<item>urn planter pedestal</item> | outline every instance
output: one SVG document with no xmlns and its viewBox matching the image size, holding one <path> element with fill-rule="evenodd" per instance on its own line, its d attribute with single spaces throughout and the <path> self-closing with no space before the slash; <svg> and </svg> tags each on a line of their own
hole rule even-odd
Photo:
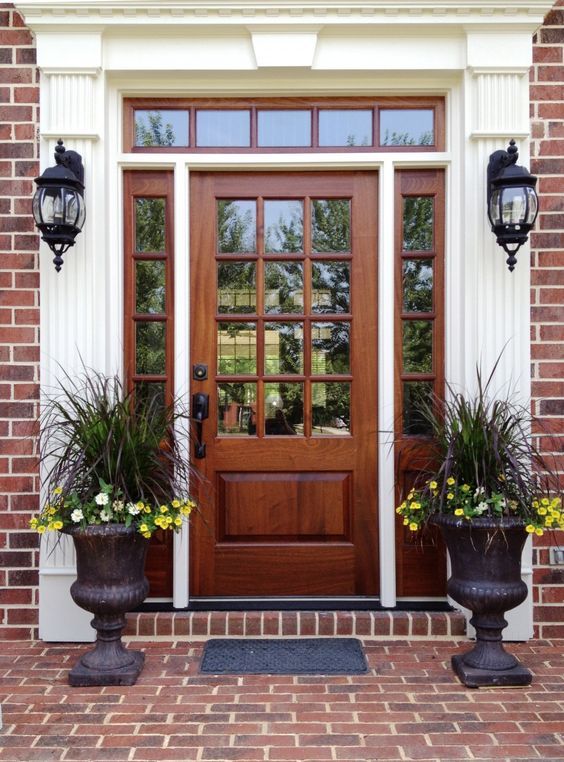
<svg viewBox="0 0 564 762">
<path fill-rule="evenodd" d="M 431 521 L 440 528 L 450 555 L 452 574 L 447 583 L 447 592 L 456 602 L 472 611 L 470 622 L 476 630 L 476 643 L 470 651 L 452 657 L 453 670 L 467 687 L 502 686 L 524 686 L 531 683 L 532 675 L 516 658 L 503 648 L 502 631 L 508 625 L 503 614 L 522 603 L 527 597 L 528 589 L 521 577 L 521 555 L 527 536 L 524 521 L 514 518 L 493 519 L 489 518 L 466 519 L 444 514 L 436 514 Z"/>
<path fill-rule="evenodd" d="M 121 634 L 125 624 L 125 613 L 137 607 L 147 596 L 149 585 L 144 573 L 148 541 L 134 528 L 119 524 L 98 525 L 85 528 L 71 528 L 64 531 L 72 536 L 76 550 L 77 578 L 71 587 L 71 596 L 80 607 L 94 614 L 91 625 L 98 632 L 94 649 L 83 655 L 69 673 L 69 685 L 75 686 L 134 685 L 143 667 L 144 657 L 143 652 L 126 649 L 121 640 Z"/>
</svg>

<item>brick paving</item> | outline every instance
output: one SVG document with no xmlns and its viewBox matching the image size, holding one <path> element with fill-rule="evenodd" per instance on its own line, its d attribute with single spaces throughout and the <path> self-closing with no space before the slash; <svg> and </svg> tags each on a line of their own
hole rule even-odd
<svg viewBox="0 0 564 762">
<path fill-rule="evenodd" d="M 371 672 L 362 676 L 301 677 L 287 676 L 202 676 L 198 670 L 204 642 L 169 638 L 145 640 L 131 638 L 128 645 L 146 651 L 146 666 L 136 686 L 129 687 L 69 688 L 66 672 L 87 646 L 71 644 L 46 644 L 38 641 L 4 642 L 0 656 L 0 693 L 4 725 L 0 735 L 0 761 L 60 760 L 85 762 L 123 760 L 235 760 L 250 761 L 389 760 L 564 760 L 564 641 L 534 641 L 507 646 L 535 673 L 532 686 L 521 688 L 466 690 L 449 670 L 450 655 L 468 648 L 468 643 L 460 640 L 363 640 Z"/>
</svg>

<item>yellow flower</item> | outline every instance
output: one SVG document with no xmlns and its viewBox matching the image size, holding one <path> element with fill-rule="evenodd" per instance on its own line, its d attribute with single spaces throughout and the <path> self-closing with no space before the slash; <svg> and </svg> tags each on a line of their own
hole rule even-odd
<svg viewBox="0 0 564 762">
<path fill-rule="evenodd" d="M 418 529 L 418 524 L 414 522 L 413 522 L 409 524 L 409 530 L 412 531 L 417 531 Z"/>
<path fill-rule="evenodd" d="M 409 507 L 413 510 L 418 510 L 421 508 L 421 504 L 419 502 L 413 501 L 415 502 L 411 502 Z"/>
<path fill-rule="evenodd" d="M 447 493 L 447 500 L 452 500 L 454 498 L 454 494 L 452 492 L 448 492 L 450 493 Z"/>
<path fill-rule="evenodd" d="M 163 514 L 168 512 L 168 507 L 165 505 L 161 505 L 159 510 L 160 510 L 161 514 L 162 512 Z"/>
<path fill-rule="evenodd" d="M 541 536 L 545 533 L 544 532 L 542 528 L 536 528 L 535 530 L 535 534 L 539 536 Z"/>
<path fill-rule="evenodd" d="M 415 493 L 414 490 L 411 490 L 408 495 L 407 499 L 410 500 L 412 500 L 414 496 Z"/>
<path fill-rule="evenodd" d="M 173 523 L 173 519 L 170 515 L 165 517 L 165 523 L 167 526 Z"/>
<path fill-rule="evenodd" d="M 172 507 L 177 508 L 181 507 L 179 506 L 181 505 L 179 500 L 175 499 L 174 499 L 171 504 L 172 504 Z"/>
<path fill-rule="evenodd" d="M 470 486 L 467 484 L 463 484 L 461 490 L 462 488 L 462 491 L 466 493 L 466 492 L 470 491 Z"/>
<path fill-rule="evenodd" d="M 63 491 L 62 487 L 58 486 L 53 490 L 53 494 L 56 495 L 60 495 Z"/>
<path fill-rule="evenodd" d="M 403 510 L 402 506 L 400 504 L 400 506 L 396 508 L 396 513 L 401 514 Z"/>
<path fill-rule="evenodd" d="M 180 526 L 182 525 L 182 519 L 179 517 L 178 517 L 174 520 L 174 524 L 179 527 Z"/>
<path fill-rule="evenodd" d="M 464 514 L 464 510 L 461 508 L 457 508 L 456 510 L 455 508 L 454 515 L 457 516 L 463 516 Z"/>
<path fill-rule="evenodd" d="M 37 531 L 39 534 L 43 534 L 46 530 L 46 528 L 44 525 L 41 525 L 37 526 Z"/>
<path fill-rule="evenodd" d="M 143 533 L 147 532 L 148 531 L 148 527 L 147 524 L 143 523 L 142 523 L 139 528 L 140 532 Z"/>
<path fill-rule="evenodd" d="M 145 505 L 144 509 L 142 510 L 146 513 L 151 513 L 151 507 L 149 505 Z"/>
<path fill-rule="evenodd" d="M 541 501 L 541 505 L 546 506 L 547 506 L 551 503 L 550 502 L 547 498 L 543 498 Z"/>
<path fill-rule="evenodd" d="M 408 518 L 404 518 L 403 521 L 403 525 L 405 525 L 405 526 L 409 525 L 409 520 Z"/>
<path fill-rule="evenodd" d="M 36 529 L 38 524 L 38 519 L 36 518 L 32 518 L 29 522 L 29 524 L 32 529 Z"/>
<path fill-rule="evenodd" d="M 56 508 L 52 506 L 49 506 L 48 510 L 48 514 L 51 516 L 55 514 L 56 512 Z"/>
<path fill-rule="evenodd" d="M 447 480 L 447 485 L 452 486 L 455 484 L 455 480 L 453 477 L 449 477 Z"/>
<path fill-rule="evenodd" d="M 191 510 L 192 509 L 196 507 L 196 502 L 192 500 L 188 500 L 187 502 L 188 508 L 189 506 Z"/>
<path fill-rule="evenodd" d="M 59 520 L 53 523 L 53 527 L 55 530 L 59 530 L 63 528 L 63 522 Z"/>
<path fill-rule="evenodd" d="M 184 505 L 180 510 L 181 514 L 185 516 L 189 516 L 191 512 L 192 509 L 190 505 Z"/>
<path fill-rule="evenodd" d="M 539 515 L 546 515 L 547 513 L 547 508 L 545 507 L 541 507 L 537 509 L 538 516 Z"/>
<path fill-rule="evenodd" d="M 438 486 L 437 482 L 435 481 L 431 481 L 429 485 L 431 490 L 436 490 Z"/>
<path fill-rule="evenodd" d="M 143 537 L 147 538 L 147 539 L 151 537 L 151 532 L 149 531 L 147 531 L 143 533 Z"/>
<path fill-rule="evenodd" d="M 532 525 L 530 524 L 525 527 L 526 532 L 531 534 L 535 532 L 535 527 Z"/>
<path fill-rule="evenodd" d="M 143 510 L 144 510 L 144 504 L 142 501 L 138 501 L 136 504 L 136 506 L 140 511 Z"/>
</svg>

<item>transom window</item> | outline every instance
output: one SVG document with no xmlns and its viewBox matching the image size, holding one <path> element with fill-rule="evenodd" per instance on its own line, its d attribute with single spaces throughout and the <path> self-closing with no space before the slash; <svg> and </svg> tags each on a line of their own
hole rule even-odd
<svg viewBox="0 0 564 762">
<path fill-rule="evenodd" d="M 279 151 L 433 151 L 444 150 L 444 99 L 428 98 L 387 98 L 375 100 L 370 98 L 300 99 L 219 99 L 197 100 L 175 99 L 125 99 L 124 150 L 132 152 L 144 152 Z"/>
</svg>

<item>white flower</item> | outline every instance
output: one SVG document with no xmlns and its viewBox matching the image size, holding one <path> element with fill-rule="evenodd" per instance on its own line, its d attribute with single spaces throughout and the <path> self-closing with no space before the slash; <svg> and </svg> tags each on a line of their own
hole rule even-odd
<svg viewBox="0 0 564 762">
<path fill-rule="evenodd" d="M 112 506 L 113 510 L 117 513 L 119 513 L 123 511 L 124 505 L 123 501 L 119 500 L 115 500 L 112 504 Z"/>
<path fill-rule="evenodd" d="M 77 508 L 72 511 L 71 516 L 71 520 L 76 523 L 80 522 L 84 517 L 83 511 L 81 509 Z"/>
<path fill-rule="evenodd" d="M 140 509 L 136 504 L 132 503 L 128 503 L 127 508 L 127 509 L 130 514 L 134 516 L 140 513 Z"/>
<path fill-rule="evenodd" d="M 488 506 L 487 502 L 483 501 L 477 505 L 476 509 L 475 507 L 476 512 L 481 513 L 485 512 L 487 510 Z"/>
<path fill-rule="evenodd" d="M 484 495 L 484 489 L 483 487 L 479 487 L 475 490 L 474 497 L 476 498 L 480 497 L 483 493 Z"/>
<path fill-rule="evenodd" d="M 102 492 L 95 496 L 95 502 L 99 505 L 104 506 L 108 504 L 109 500 L 109 498 L 107 494 Z"/>
<path fill-rule="evenodd" d="M 104 509 L 100 512 L 100 517 L 101 521 L 105 522 L 109 522 L 111 518 L 111 513 Z"/>
</svg>

